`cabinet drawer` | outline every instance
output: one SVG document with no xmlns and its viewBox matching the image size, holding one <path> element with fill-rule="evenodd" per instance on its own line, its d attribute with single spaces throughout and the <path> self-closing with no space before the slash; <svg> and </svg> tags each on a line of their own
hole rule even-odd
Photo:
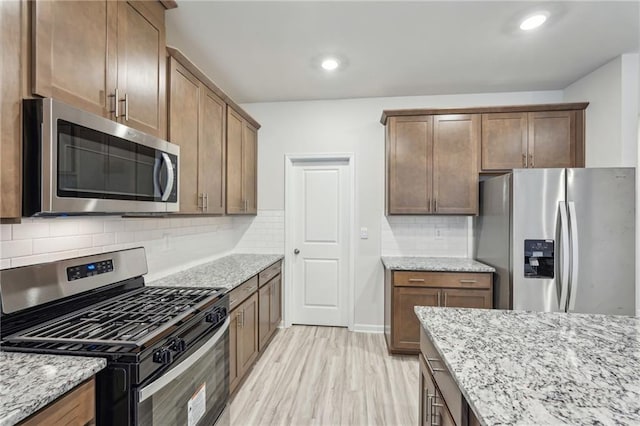
<svg viewBox="0 0 640 426">
<path fill-rule="evenodd" d="M 229 297 L 229 311 L 233 311 L 238 305 L 254 293 L 258 288 L 258 276 L 256 275 L 245 282 L 231 291 Z"/>
<path fill-rule="evenodd" d="M 395 271 L 393 274 L 393 282 L 394 286 L 428 287 L 464 288 L 485 289 L 491 288 L 491 273 L 468 273 L 446 272 L 430 272 L 408 271 Z"/>
<path fill-rule="evenodd" d="M 281 261 L 279 261 L 274 264 L 266 268 L 266 269 L 259 273 L 259 286 L 261 287 L 281 272 Z"/>
<path fill-rule="evenodd" d="M 462 411 L 466 408 L 462 394 L 433 344 L 422 327 L 420 329 L 420 349 L 426 361 L 427 366 L 435 381 L 448 409 L 457 425 L 463 424 L 463 419 L 466 419 L 466 411 Z"/>
</svg>

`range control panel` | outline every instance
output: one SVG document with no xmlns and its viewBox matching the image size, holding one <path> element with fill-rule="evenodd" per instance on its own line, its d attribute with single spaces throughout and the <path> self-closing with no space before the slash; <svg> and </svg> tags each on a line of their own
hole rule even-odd
<svg viewBox="0 0 640 426">
<path fill-rule="evenodd" d="M 113 271 L 113 262 L 111 258 L 107 260 L 69 267 L 67 269 L 67 275 L 68 281 L 71 281 L 84 278 L 93 276 Z"/>
<path fill-rule="evenodd" d="M 555 263 L 554 262 L 554 240 L 524 240 L 524 274 L 525 278 L 554 278 Z"/>
</svg>

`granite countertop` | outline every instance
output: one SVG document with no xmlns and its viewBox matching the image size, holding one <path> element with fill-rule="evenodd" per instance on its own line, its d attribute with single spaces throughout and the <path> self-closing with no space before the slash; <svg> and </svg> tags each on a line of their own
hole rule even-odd
<svg viewBox="0 0 640 426">
<path fill-rule="evenodd" d="M 26 418 L 55 400 L 62 395 L 88 379 L 106 366 L 106 359 L 96 358 L 9 352 L 0 351 L 0 426 L 12 425 Z"/>
<path fill-rule="evenodd" d="M 640 318 L 599 315 L 421 307 L 415 307 L 415 311 L 469 404 L 483 425 L 552 425 L 605 424 L 640 425 Z"/>
<path fill-rule="evenodd" d="M 457 272 L 495 272 L 494 268 L 469 258 L 439 257 L 415 257 L 393 256 L 382 256 L 382 262 L 387 269 L 408 271 Z"/>
<path fill-rule="evenodd" d="M 241 284 L 245 281 L 279 260 L 285 256 L 278 254 L 234 254 L 200 265 L 191 268 L 148 283 L 146 284 L 152 286 L 185 287 L 221 287 L 230 290 Z"/>
</svg>

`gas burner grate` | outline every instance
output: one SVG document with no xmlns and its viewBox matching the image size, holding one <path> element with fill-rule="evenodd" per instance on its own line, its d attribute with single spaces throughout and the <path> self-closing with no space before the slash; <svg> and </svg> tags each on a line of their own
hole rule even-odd
<svg viewBox="0 0 640 426">
<path fill-rule="evenodd" d="M 6 342 L 30 342 L 68 344 L 70 349 L 78 345 L 94 345 L 114 347 L 140 347 L 189 315 L 216 298 L 219 293 L 216 289 L 156 287 L 144 287 L 138 291 L 134 291 L 26 330 L 7 337 Z"/>
</svg>

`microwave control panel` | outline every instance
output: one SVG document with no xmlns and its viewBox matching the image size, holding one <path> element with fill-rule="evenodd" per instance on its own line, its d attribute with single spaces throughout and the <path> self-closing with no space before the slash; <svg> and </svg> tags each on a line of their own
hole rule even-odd
<svg viewBox="0 0 640 426">
<path fill-rule="evenodd" d="M 105 273 L 112 272 L 114 268 L 112 258 L 107 260 L 69 267 L 67 269 L 67 277 L 68 281 L 72 281 L 97 275 Z"/>
</svg>

